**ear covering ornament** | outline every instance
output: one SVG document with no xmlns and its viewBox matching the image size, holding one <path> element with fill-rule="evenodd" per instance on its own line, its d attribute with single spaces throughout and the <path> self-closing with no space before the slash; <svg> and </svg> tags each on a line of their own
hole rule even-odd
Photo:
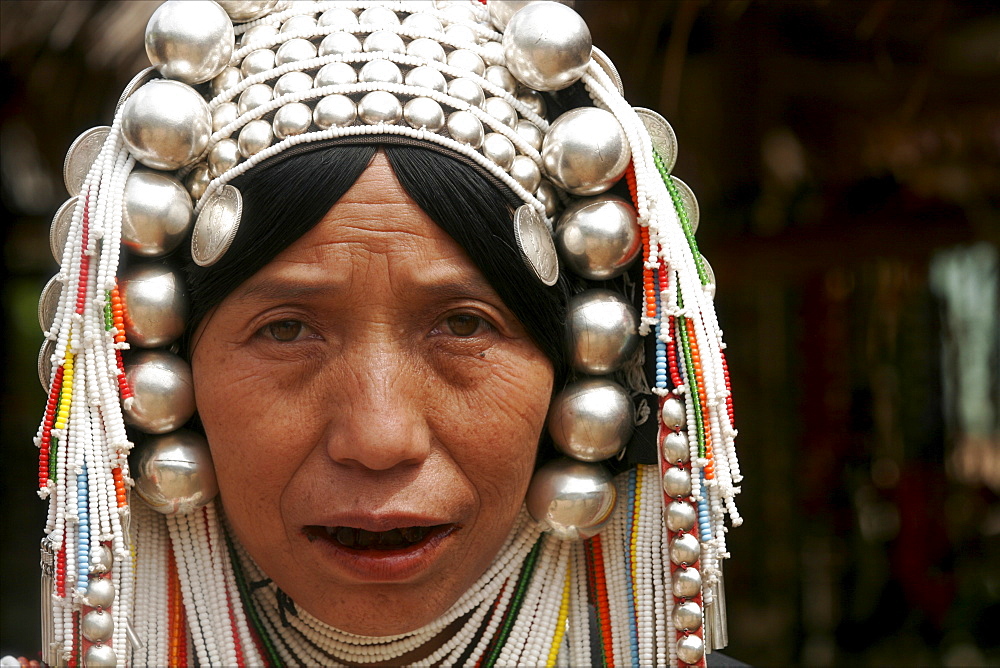
<svg viewBox="0 0 1000 668">
<path fill-rule="evenodd" d="M 38 368 L 49 397 L 37 436 L 39 493 L 49 504 L 43 551 L 43 660 L 50 665 L 237 665 L 393 661 L 463 620 L 460 630 L 425 661 L 489 665 L 606 664 L 704 665 L 705 654 L 726 644 L 721 560 L 727 557 L 725 516 L 742 523 L 734 502 L 740 479 L 724 345 L 713 307 L 714 278 L 694 239 L 699 210 L 691 189 L 671 174 L 677 151 L 675 133 L 660 115 L 625 102 L 617 73 L 576 12 L 556 2 L 396 1 L 168 0 L 152 16 L 145 35 L 152 67 L 136 76 L 124 92 L 111 126 L 88 130 L 70 149 L 64 172 L 71 199 L 54 216 L 51 239 L 60 270 L 46 290 L 38 313 L 45 337 Z M 273 586 L 249 587 L 258 567 L 227 532 L 219 514 L 208 443 L 185 426 L 193 408 L 189 366 L 170 349 L 183 331 L 188 309 L 184 279 L 168 257 L 190 234 L 193 261 L 208 267 L 225 255 L 239 230 L 243 198 L 231 181 L 271 157 L 312 142 L 369 138 L 423 142 L 451 152 L 507 187 L 523 201 L 511 223 L 524 260 L 544 289 L 557 283 L 560 264 L 589 286 L 570 301 L 565 336 L 573 379 L 549 406 L 548 429 L 564 458 L 540 466 L 511 537 L 483 578 L 438 621 L 403 636 L 373 639 L 341 633 L 302 612 L 288 617 Z M 622 455 L 636 424 L 652 419 L 658 425 L 656 462 L 612 477 L 600 461 Z M 641 261 L 640 308 L 606 286 Z M 548 93 L 575 87 L 593 102 L 550 117 Z M 624 177 L 628 199 L 607 192 Z M 120 267 L 122 247 L 134 257 L 127 272 Z M 649 379 L 642 373 L 643 355 L 654 355 Z M 591 656 L 591 638 L 600 642 L 602 657 Z M 122 351 L 139 348 L 126 367 Z"/>
</svg>

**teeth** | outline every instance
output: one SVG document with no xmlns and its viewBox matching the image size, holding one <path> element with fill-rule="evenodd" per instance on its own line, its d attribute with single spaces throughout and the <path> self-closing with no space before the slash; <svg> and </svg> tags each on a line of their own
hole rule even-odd
<svg viewBox="0 0 1000 668">
<path fill-rule="evenodd" d="M 351 547 L 355 546 L 355 533 L 354 529 L 347 527 L 338 527 L 335 537 L 337 541 L 346 546 Z"/>
<path fill-rule="evenodd" d="M 343 546 L 358 549 L 392 549 L 412 545 L 424 539 L 430 531 L 431 527 L 416 526 L 398 528 L 383 532 L 372 532 L 357 528 L 341 526 L 342 527 L 327 527 L 326 530 L 328 535 Z"/>
</svg>

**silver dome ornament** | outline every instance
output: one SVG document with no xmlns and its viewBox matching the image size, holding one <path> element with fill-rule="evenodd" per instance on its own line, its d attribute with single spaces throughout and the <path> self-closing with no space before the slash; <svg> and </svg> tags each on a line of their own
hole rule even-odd
<svg viewBox="0 0 1000 668">
<path fill-rule="evenodd" d="M 43 333 L 50 331 L 53 325 L 61 296 L 63 288 L 63 283 L 58 280 L 58 274 L 49 279 L 42 291 L 39 299 L 37 313 L 40 328 Z"/>
<path fill-rule="evenodd" d="M 399 25 L 400 22 L 398 16 L 391 10 L 385 7 L 377 6 L 373 6 L 362 11 L 358 18 L 359 24 L 376 25 Z"/>
<path fill-rule="evenodd" d="M 209 153 L 208 158 L 209 169 L 213 177 L 218 177 L 238 164 L 242 158 L 237 141 L 230 139 L 223 139 L 214 145 Z"/>
<path fill-rule="evenodd" d="M 544 464 L 533 475 L 526 497 L 526 506 L 530 515 L 556 537 L 563 540 L 581 540 L 592 537 L 601 531 L 610 519 L 617 501 L 617 491 L 612 478 L 602 465 L 588 464 L 568 459 L 557 459 Z"/>
<path fill-rule="evenodd" d="M 279 30 L 279 34 L 284 33 L 311 33 L 315 31 L 317 27 L 317 23 L 316 19 L 308 15 L 297 15 L 288 18 L 283 22 Z"/>
<path fill-rule="evenodd" d="M 326 65 L 317 72 L 314 83 L 314 88 L 319 88 L 331 85 L 343 85 L 352 84 L 357 82 L 357 73 L 351 65 L 341 62 L 334 62 Z"/>
<path fill-rule="evenodd" d="M 345 7 L 335 7 L 325 11 L 320 17 L 318 21 L 318 25 L 323 26 L 346 26 L 358 25 L 358 17 L 352 10 Z"/>
<path fill-rule="evenodd" d="M 185 186 L 188 192 L 194 200 L 200 199 L 206 190 L 211 180 L 211 175 L 207 163 L 202 162 L 195 166 L 189 173 L 185 179 Z"/>
<path fill-rule="evenodd" d="M 551 126 L 544 140 L 541 153 L 543 166 L 550 179 L 558 186 L 577 196 L 595 195 L 606 191 L 622 177 L 631 159 L 631 153 L 625 133 L 615 116 L 609 112 L 595 107 L 585 107 L 574 109 L 561 115 Z"/>
<path fill-rule="evenodd" d="M 89 572 L 92 574 L 103 574 L 110 571 L 114 562 L 113 556 L 109 548 L 104 545 L 99 545 L 91 549 L 89 558 L 90 562 Z"/>
<path fill-rule="evenodd" d="M 677 188 L 680 200 L 687 217 L 688 223 L 692 234 L 696 233 L 700 222 L 700 209 L 695 195 L 692 189 L 685 183 L 676 177 L 671 176 L 673 183 Z"/>
<path fill-rule="evenodd" d="M 664 426 L 670 429 L 682 429 L 686 427 L 686 413 L 683 401 L 673 396 L 669 396 L 664 400 L 661 412 L 661 419 Z"/>
<path fill-rule="evenodd" d="M 518 121 L 515 127 L 516 132 L 523 140 L 537 151 L 541 151 L 544 136 L 540 129 L 530 121 L 522 119 Z"/>
<path fill-rule="evenodd" d="M 49 244 L 51 253 L 56 262 L 61 265 L 64 251 L 76 206 L 79 201 L 79 195 L 75 195 L 62 204 L 54 215 L 50 225 L 49 238 Z"/>
<path fill-rule="evenodd" d="M 215 134 L 223 129 L 223 128 L 232 123 L 238 118 L 240 114 L 238 106 L 236 103 L 230 101 L 218 105 L 212 114 L 212 130 Z"/>
<path fill-rule="evenodd" d="M 163 434 L 180 428 L 192 417 L 196 409 L 191 368 L 188 363 L 173 353 L 163 350 L 149 350 L 130 355 L 126 358 L 125 373 L 128 384 L 134 395 L 131 402 L 123 409 L 126 422 L 148 434 Z"/>
<path fill-rule="evenodd" d="M 517 81 L 505 66 L 491 65 L 486 68 L 483 76 L 486 80 L 510 94 L 515 94 L 517 87 Z"/>
<path fill-rule="evenodd" d="M 396 124 L 402 117 L 402 105 L 394 95 L 384 91 L 372 91 L 364 96 L 358 103 L 358 116 L 364 123 L 372 125 L 377 124 Z"/>
<path fill-rule="evenodd" d="M 700 557 L 700 552 L 701 548 L 698 540 L 693 534 L 687 533 L 678 535 L 670 541 L 669 550 L 670 557 L 672 562 L 677 565 L 685 564 L 691 565 L 697 562 Z"/>
<path fill-rule="evenodd" d="M 482 149 L 485 156 L 498 165 L 501 169 L 508 170 L 512 164 L 516 153 L 513 143 L 505 136 L 499 133 L 491 132 L 485 136 L 483 143 Z"/>
<path fill-rule="evenodd" d="M 545 222 L 534 208 L 524 203 L 515 211 L 514 224 L 515 240 L 524 260 L 543 284 L 551 286 L 557 282 L 559 273 L 558 257 L 548 229 Z"/>
<path fill-rule="evenodd" d="M 329 95 L 318 101 L 313 111 L 313 121 L 317 127 L 324 130 L 333 127 L 345 127 L 353 124 L 357 116 L 357 109 L 355 104 L 349 97 L 342 95 Z"/>
<path fill-rule="evenodd" d="M 444 14 L 446 21 L 454 23 L 463 21 L 468 22 L 477 21 L 476 16 L 468 5 L 470 3 L 459 2 L 439 3 L 444 5 L 441 9 L 442 14 Z"/>
<path fill-rule="evenodd" d="M 682 598 L 692 598 L 701 593 L 702 579 L 698 570 L 694 568 L 679 568 L 674 571 L 672 580 L 672 591 L 675 596 Z"/>
<path fill-rule="evenodd" d="M 111 578 L 99 577 L 90 577 L 85 595 L 85 604 L 93 607 L 104 608 L 108 608 L 113 604 L 116 593 L 114 585 Z"/>
<path fill-rule="evenodd" d="M 448 65 L 466 71 L 470 71 L 479 76 L 484 74 L 486 66 L 481 57 L 472 51 L 467 49 L 455 49 L 447 55 L 446 61 Z"/>
<path fill-rule="evenodd" d="M 585 72 L 591 57 L 592 40 L 590 32 L 585 22 L 575 11 L 564 5 L 553 2 L 540 2 L 529 5 L 516 13 L 507 24 L 502 40 L 507 66 L 515 77 L 526 86 L 536 90 L 551 91 L 562 90 L 579 80 Z"/>
<path fill-rule="evenodd" d="M 243 77 L 242 73 L 238 68 L 230 66 L 223 69 L 221 73 L 214 77 L 211 82 L 212 92 L 214 96 L 218 96 L 223 92 L 234 87 L 240 83 Z"/>
<path fill-rule="evenodd" d="M 179 273 L 162 263 L 136 264 L 125 271 L 120 278 L 120 291 L 125 310 L 125 332 L 128 342 L 136 347 L 151 348 L 169 345 L 183 333 L 188 313 L 188 300 L 185 283 Z"/>
<path fill-rule="evenodd" d="M 513 127 L 516 123 L 518 119 L 517 115 L 511 105 L 501 98 L 497 97 L 490 97 L 485 100 L 482 106 L 483 110 L 509 127 Z"/>
<path fill-rule="evenodd" d="M 277 0 L 217 0 L 218 4 L 224 9 L 232 20 L 238 22 L 247 22 L 260 18 L 265 15 L 273 9 L 277 3 Z"/>
<path fill-rule="evenodd" d="M 365 64 L 361 69 L 358 76 L 359 81 L 364 82 L 370 82 L 389 83 L 396 84 L 403 83 L 403 76 L 398 66 L 394 63 L 388 60 L 380 59 L 375 59 Z M 372 91 L 375 92 L 385 92 L 383 91 Z"/>
<path fill-rule="evenodd" d="M 80 134 L 72 143 L 66 154 L 63 165 L 63 174 L 65 186 L 69 195 L 74 196 L 79 195 L 88 173 L 98 157 L 105 141 L 110 133 L 110 126 L 98 126 L 89 129 Z"/>
<path fill-rule="evenodd" d="M 235 37 L 232 21 L 226 12 L 217 3 L 206 0 L 167 0 L 151 16 L 145 30 L 145 49 L 151 63 L 164 77 L 192 84 L 207 82 L 228 66 L 234 49 Z"/>
<path fill-rule="evenodd" d="M 551 183 L 543 179 L 540 183 L 535 193 L 535 197 L 541 202 L 545 209 L 546 215 L 551 218 L 556 214 L 560 205 L 560 200 L 556 189 Z"/>
<path fill-rule="evenodd" d="M 574 370 L 591 375 L 606 375 L 618 370 L 632 357 L 639 343 L 638 329 L 639 319 L 637 310 L 617 292 L 603 289 L 589 289 L 575 295 L 569 300 L 566 316 L 566 347 Z"/>
<path fill-rule="evenodd" d="M 135 491 L 151 508 L 165 515 L 185 515 L 211 502 L 218 493 L 217 481 L 208 444 L 203 436 L 187 429 L 182 429 L 166 435 L 149 437 L 135 448 L 131 457 L 131 470 L 135 478 Z"/>
<path fill-rule="evenodd" d="M 448 132 L 452 138 L 461 143 L 466 144 L 477 150 L 482 144 L 485 134 L 482 124 L 477 117 L 468 111 L 460 110 L 452 113 L 448 116 L 446 124 Z"/>
<path fill-rule="evenodd" d="M 275 82 L 274 89 L 275 98 L 285 95 L 304 92 L 310 90 L 313 86 L 313 80 L 311 76 L 305 72 L 293 71 L 283 75 Z"/>
<path fill-rule="evenodd" d="M 247 87 L 240 95 L 238 99 L 238 109 L 240 116 L 260 106 L 269 103 L 273 98 L 273 91 L 271 87 L 266 84 L 258 83 Z"/>
<path fill-rule="evenodd" d="M 432 60 L 440 62 L 444 62 L 446 58 L 444 50 L 440 43 L 435 40 L 428 38 L 416 38 L 406 45 L 406 54 L 415 57 L 427 60 Z"/>
<path fill-rule="evenodd" d="M 126 101 L 122 111 L 122 136 L 133 157 L 147 167 L 164 171 L 171 171 L 192 163 L 204 153 L 211 135 L 212 121 L 209 107 L 200 94 L 188 85 L 170 80 L 154 80 L 141 87 Z"/>
<path fill-rule="evenodd" d="M 502 44 L 495 41 L 487 41 L 480 46 L 479 52 L 484 61 L 488 65 L 505 65 L 505 61 Z"/>
<path fill-rule="evenodd" d="M 344 55 L 361 52 L 363 48 L 362 44 L 358 38 L 351 33 L 345 32 L 334 32 L 326 36 L 320 44 L 318 51 L 318 55 L 322 56 L 331 55 Z"/>
<path fill-rule="evenodd" d="M 687 463 L 690 458 L 690 451 L 687 436 L 683 431 L 667 431 L 661 442 L 661 446 L 662 456 L 664 460 L 672 464 Z"/>
<path fill-rule="evenodd" d="M 452 24 L 443 30 L 446 39 L 453 43 L 460 44 L 477 43 L 477 36 L 475 32 L 467 26 L 458 24 Z"/>
<path fill-rule="evenodd" d="M 274 134 L 276 138 L 281 139 L 306 132 L 312 124 L 312 108 L 301 102 L 293 102 L 280 107 L 275 114 L 272 124 Z"/>
<path fill-rule="evenodd" d="M 80 625 L 80 629 L 83 637 L 92 642 L 102 642 L 110 639 L 114 631 L 114 623 L 113 616 L 101 609 L 97 609 L 83 615 Z"/>
<path fill-rule="evenodd" d="M 240 40 L 240 48 L 247 47 L 255 42 L 262 42 L 267 41 L 279 34 L 278 26 L 271 24 L 259 24 L 246 30 L 243 34 Z"/>
<path fill-rule="evenodd" d="M 403 117 L 407 124 L 414 128 L 423 129 L 433 132 L 439 132 L 446 122 L 444 112 L 440 104 L 432 99 L 424 97 L 417 97 L 408 101 L 403 107 Z"/>
<path fill-rule="evenodd" d="M 594 462 L 614 457 L 628 441 L 632 433 L 634 421 L 634 408 L 629 396 L 621 386 L 608 379 L 591 378 L 571 383 L 552 400 L 547 419 L 548 431 L 559 451 L 580 461 Z"/>
<path fill-rule="evenodd" d="M 438 91 L 444 93 L 447 88 L 447 83 L 443 74 L 435 68 L 426 65 L 422 65 L 412 69 L 406 73 L 404 80 L 406 85 L 415 86 Z"/>
<path fill-rule="evenodd" d="M 498 31 L 503 32 L 513 15 L 524 7 L 538 0 L 488 0 L 487 5 L 490 19 L 493 25 Z"/>
<path fill-rule="evenodd" d="M 269 147 L 273 140 L 273 133 L 271 124 L 264 120 L 259 119 L 251 121 L 241 129 L 238 141 L 240 152 L 245 158 L 249 158 L 255 154 Z"/>
<path fill-rule="evenodd" d="M 670 467 L 662 474 L 662 486 L 664 491 L 669 497 L 682 499 L 687 498 L 692 492 L 691 475 L 687 469 L 679 467 Z"/>
<path fill-rule="evenodd" d="M 275 65 L 275 52 L 269 49 L 259 49 L 252 52 L 245 57 L 240 65 L 241 72 L 245 78 L 273 69 Z"/>
<path fill-rule="evenodd" d="M 472 106 L 480 107 L 485 100 L 485 96 L 481 87 L 475 82 L 469 78 L 461 77 L 452 80 L 448 85 L 448 94 L 465 102 Z"/>
<path fill-rule="evenodd" d="M 692 601 L 688 601 L 674 607 L 673 614 L 674 627 L 679 630 L 684 631 L 695 631 L 701 627 L 702 621 L 702 611 L 701 606 Z"/>
<path fill-rule="evenodd" d="M 210 266 L 219 260 L 229 248 L 238 230 L 242 215 L 242 195 L 236 187 L 227 184 L 215 191 L 209 200 L 205 202 L 197 218 L 192 235 L 191 246 L 192 259 L 200 266 Z"/>
<path fill-rule="evenodd" d="M 704 656 L 704 642 L 702 638 L 695 634 L 688 634 L 678 639 L 676 651 L 678 659 L 689 664 L 696 664 L 700 662 Z"/>
<path fill-rule="evenodd" d="M 546 114 L 546 104 L 544 99 L 541 94 L 536 91 L 528 89 L 523 89 L 516 94 L 516 99 L 527 106 L 531 110 L 540 117 L 544 118 Z"/>
<path fill-rule="evenodd" d="M 668 504 L 665 514 L 666 525 L 669 530 L 674 531 L 690 531 L 694 526 L 696 519 L 696 512 L 694 506 L 690 503 L 684 501 L 674 500 Z"/>
<path fill-rule="evenodd" d="M 288 63 L 303 61 L 316 57 L 317 53 L 317 47 L 309 40 L 302 38 L 293 38 L 281 44 L 275 53 L 275 63 L 277 67 Z"/>
<path fill-rule="evenodd" d="M 439 19 L 432 15 L 420 13 L 415 13 L 409 15 L 403 19 L 402 25 L 412 29 L 423 31 L 430 33 L 442 32 L 443 27 Z"/>
<path fill-rule="evenodd" d="M 607 280 L 623 274 L 641 252 L 641 242 L 635 209 L 623 199 L 612 195 L 603 195 L 575 202 L 566 209 L 560 217 L 555 227 L 555 237 L 561 256 L 571 270 L 578 275 L 589 280 Z"/>
<path fill-rule="evenodd" d="M 541 182 L 541 173 L 538 167 L 532 159 L 527 156 L 521 155 L 516 155 L 510 168 L 509 173 L 523 188 L 529 192 L 534 192 L 539 186 Z"/>
<path fill-rule="evenodd" d="M 637 106 L 634 110 L 639 117 L 650 137 L 654 149 L 661 159 L 666 172 L 671 172 L 676 162 L 678 147 L 676 136 L 672 127 L 666 119 L 655 111 Z"/>
<path fill-rule="evenodd" d="M 84 653 L 84 663 L 87 668 L 116 668 L 118 663 L 116 654 L 114 650 L 110 645 L 104 644 L 93 644 Z"/>
<path fill-rule="evenodd" d="M 401 54 L 406 53 L 406 47 L 401 37 L 394 32 L 386 30 L 378 30 L 369 34 L 365 39 L 363 43 L 363 50 L 366 52 L 387 52 Z"/>
<path fill-rule="evenodd" d="M 170 252 L 177 247 L 188 233 L 193 222 L 193 203 L 186 189 L 177 179 L 162 173 L 135 170 L 127 177 L 123 195 L 122 242 L 131 252 L 144 257 L 157 257 Z"/>
</svg>

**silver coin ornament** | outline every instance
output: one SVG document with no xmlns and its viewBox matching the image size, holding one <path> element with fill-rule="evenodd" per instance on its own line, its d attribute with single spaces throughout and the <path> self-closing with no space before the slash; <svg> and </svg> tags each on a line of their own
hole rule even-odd
<svg viewBox="0 0 1000 668">
<path fill-rule="evenodd" d="M 64 183 L 69 195 L 74 196 L 79 195 L 88 173 L 100 154 L 101 149 L 110 132 L 110 126 L 98 126 L 85 131 L 75 139 L 68 150 L 64 160 L 63 169 Z"/>
<path fill-rule="evenodd" d="M 620 197 L 605 194 L 575 202 L 564 210 L 555 226 L 555 240 L 561 257 L 574 273 L 589 280 L 606 280 L 622 275 L 635 260 L 641 251 L 641 241 L 635 208 Z"/>
<path fill-rule="evenodd" d="M 196 264 L 203 267 L 210 266 L 218 261 L 230 247 L 239 227 L 242 216 L 243 204 L 242 195 L 236 187 L 227 184 L 218 190 L 204 203 L 195 223 L 191 243 L 191 255 Z"/>
<path fill-rule="evenodd" d="M 690 457 L 690 450 L 686 433 L 679 431 L 667 431 L 661 442 L 662 457 L 668 462 L 672 464 L 685 463 L 689 461 Z"/>
<path fill-rule="evenodd" d="M 672 586 L 672 590 L 674 595 L 681 598 L 691 598 L 696 596 L 701 592 L 702 580 L 701 576 L 698 570 L 694 568 L 679 568 L 674 571 Z"/>
<path fill-rule="evenodd" d="M 164 77 L 190 84 L 197 84 L 206 82 L 218 75 L 228 66 L 234 49 L 235 38 L 232 20 L 223 8 L 216 3 L 208 0 L 167 0 L 152 15 L 145 30 L 145 46 L 150 62 Z"/>
<path fill-rule="evenodd" d="M 705 287 L 712 290 L 714 295 L 714 291 L 716 284 L 716 279 L 714 271 L 708 261 L 702 253 L 700 256 L 702 267 L 706 276 L 706 280 Z"/>
<path fill-rule="evenodd" d="M 193 415 L 196 409 L 191 369 L 189 364 L 177 355 L 165 350 L 143 350 L 130 355 L 126 360 L 125 370 L 126 378 L 134 396 L 124 408 L 125 421 L 148 434 L 164 434 L 182 427 Z"/>
<path fill-rule="evenodd" d="M 690 531 L 694 526 L 696 518 L 696 513 L 693 505 L 687 502 L 674 500 L 669 503 L 665 514 L 666 524 L 669 530 L 674 531 Z"/>
<path fill-rule="evenodd" d="M 445 120 L 444 112 L 441 106 L 437 101 L 424 97 L 414 97 L 404 105 L 403 113 L 404 119 L 412 128 L 425 129 L 432 132 L 438 132 L 444 126 Z"/>
<path fill-rule="evenodd" d="M 504 31 L 502 41 L 508 69 L 524 85 L 535 90 L 550 91 L 562 90 L 579 80 L 585 72 L 591 58 L 592 38 L 586 23 L 576 12 L 563 4 L 552 2 L 539 2 L 524 7 L 510 18 Z"/>
<path fill-rule="evenodd" d="M 668 428 L 674 430 L 686 428 L 686 413 L 683 401 L 675 397 L 671 396 L 665 399 L 661 411 L 661 417 L 663 425 Z"/>
<path fill-rule="evenodd" d="M 620 95 L 624 96 L 624 88 L 622 80 L 616 68 L 610 58 L 602 51 L 598 47 L 593 46 L 591 55 L 593 59 L 609 77 L 615 86 Z"/>
<path fill-rule="evenodd" d="M 104 644 L 94 644 L 89 647 L 84 654 L 84 661 L 87 668 L 116 668 L 117 664 L 117 656 L 114 650 L 110 645 Z"/>
<path fill-rule="evenodd" d="M 110 578 L 100 577 L 93 577 L 89 580 L 85 596 L 87 604 L 94 607 L 107 608 L 113 604 L 116 593 L 114 585 Z"/>
<path fill-rule="evenodd" d="M 575 459 L 586 462 L 595 462 L 613 457 L 625 446 L 632 434 L 634 422 L 634 407 L 626 391 L 619 385 L 611 380 L 600 378 L 589 378 L 572 383 L 556 395 L 551 404 L 547 419 L 548 430 L 558 450 Z"/>
<path fill-rule="evenodd" d="M 692 601 L 687 601 L 674 607 L 673 615 L 674 627 L 679 630 L 686 631 L 694 631 L 700 628 L 702 623 L 702 613 L 701 606 Z"/>
<path fill-rule="evenodd" d="M 689 664 L 697 664 L 704 656 L 704 642 L 702 638 L 695 634 L 689 634 L 678 639 L 676 652 L 678 659 Z"/>
<path fill-rule="evenodd" d="M 461 143 L 466 144 L 477 150 L 481 146 L 485 136 L 483 126 L 477 117 L 470 112 L 461 110 L 450 113 L 446 123 L 448 132 L 452 138 Z"/>
<path fill-rule="evenodd" d="M 37 316 L 42 333 L 50 331 L 54 323 L 56 314 L 64 285 L 58 280 L 58 276 L 52 276 L 44 287 L 39 298 Z"/>
<path fill-rule="evenodd" d="M 103 610 L 99 609 L 86 613 L 81 620 L 80 628 L 83 635 L 86 639 L 92 642 L 101 642 L 110 639 L 114 631 L 114 625 L 113 616 Z"/>
<path fill-rule="evenodd" d="M 677 188 L 681 203 L 687 218 L 690 229 L 692 234 L 696 233 L 700 222 L 700 209 L 695 195 L 692 189 L 685 183 L 676 177 L 671 176 L 672 181 Z"/>
<path fill-rule="evenodd" d="M 162 171 L 172 171 L 195 161 L 205 152 L 211 134 L 212 120 L 208 105 L 197 91 L 183 83 L 169 80 L 154 80 L 141 87 L 126 101 L 122 113 L 122 136 L 132 155 L 145 166 Z"/>
<path fill-rule="evenodd" d="M 617 491 L 611 476 L 604 467 L 598 464 L 589 464 L 567 459 L 556 459 L 545 464 L 536 471 L 532 478 L 526 497 L 526 506 L 530 515 L 556 537 L 563 540 L 581 540 L 589 538 L 600 532 L 611 518 L 617 499 Z"/>
<path fill-rule="evenodd" d="M 165 174 L 138 170 L 132 172 L 126 180 L 124 192 L 124 206 L 122 224 L 122 243 L 134 254 L 145 257 L 157 257 L 173 251 L 189 233 L 193 220 L 193 203 L 185 187 L 176 179 Z"/>
<path fill-rule="evenodd" d="M 273 132 L 271 123 L 261 119 L 256 119 L 246 124 L 240 131 L 238 141 L 238 145 L 240 152 L 243 157 L 248 158 L 270 147 L 273 140 Z"/>
<path fill-rule="evenodd" d="M 551 126 L 544 140 L 541 152 L 543 166 L 550 179 L 557 185 L 575 195 L 582 196 L 596 195 L 604 192 L 614 185 L 623 175 L 631 159 L 631 151 L 624 131 L 614 115 L 607 111 L 594 107 L 585 107 L 572 110 L 561 115 Z"/>
<path fill-rule="evenodd" d="M 307 132 L 312 123 L 312 110 L 305 104 L 301 102 L 294 102 L 282 106 L 275 114 L 272 125 L 275 138 L 282 139 Z"/>
<path fill-rule="evenodd" d="M 37 359 L 37 371 L 40 383 L 43 389 L 49 391 L 49 384 L 52 377 L 53 364 L 51 359 L 54 353 L 56 342 L 53 340 L 46 340 L 41 347 Z"/>
<path fill-rule="evenodd" d="M 50 227 L 49 238 L 50 250 L 55 261 L 61 265 L 66 244 L 74 213 L 79 200 L 79 195 L 75 195 L 61 205 L 53 217 Z"/>
<path fill-rule="evenodd" d="M 666 172 L 671 172 L 677 159 L 678 145 L 675 133 L 672 127 L 666 119 L 655 111 L 637 106 L 634 110 L 639 117 L 650 137 L 654 149 L 661 159 Z"/>
<path fill-rule="evenodd" d="M 135 491 L 151 508 L 165 515 L 185 515 L 209 503 L 218 494 L 218 486 L 208 444 L 203 436 L 187 429 L 182 429 L 166 435 L 149 437 L 136 447 L 131 458 L 131 470 L 135 477 Z"/>
<path fill-rule="evenodd" d="M 606 375 L 618 370 L 632 357 L 639 343 L 638 329 L 639 319 L 637 310 L 617 292 L 603 289 L 590 289 L 573 296 L 568 303 L 566 317 L 566 343 L 571 365 L 577 371 L 591 375 Z"/>
<path fill-rule="evenodd" d="M 278 0 L 217 0 L 218 4 L 224 9 L 232 20 L 238 22 L 247 22 L 261 17 L 268 13 L 276 5 Z"/>
<path fill-rule="evenodd" d="M 124 272 L 120 279 L 120 290 L 125 312 L 125 334 L 130 344 L 142 348 L 151 348 L 169 345 L 183 333 L 188 313 L 188 301 L 185 283 L 179 273 L 162 263 L 134 265 Z"/>
<path fill-rule="evenodd" d="M 317 103 L 313 111 L 313 121 L 317 127 L 324 130 L 333 127 L 345 127 L 353 124 L 357 116 L 357 109 L 355 103 L 347 96 L 336 94 L 324 97 Z"/>
<path fill-rule="evenodd" d="M 700 544 L 697 538 L 693 534 L 687 533 L 677 535 L 670 541 L 669 550 L 671 560 L 674 564 L 679 565 L 684 564 L 691 565 L 697 562 L 700 556 Z"/>
<path fill-rule="evenodd" d="M 129 97 L 139 88 L 155 78 L 159 78 L 159 74 L 156 69 L 151 66 L 143 69 L 133 77 L 125 87 L 119 98 L 115 110 L 115 116 Z"/>
<path fill-rule="evenodd" d="M 511 18 L 521 9 L 538 0 L 490 0 L 487 4 L 490 20 L 496 29 L 501 32 L 505 29 Z"/>
<path fill-rule="evenodd" d="M 672 498 L 686 498 L 691 494 L 692 488 L 690 473 L 687 469 L 676 467 L 670 467 L 663 473 L 662 480 L 662 485 L 665 493 Z"/>
<path fill-rule="evenodd" d="M 398 98 L 390 93 L 383 91 L 372 91 L 364 96 L 358 103 L 358 117 L 365 123 L 370 125 L 383 124 L 396 124 L 402 117 L 402 106 Z"/>
<path fill-rule="evenodd" d="M 528 204 L 519 207 L 515 212 L 514 222 L 515 240 L 525 262 L 543 284 L 550 286 L 555 285 L 558 279 L 559 273 L 558 257 L 548 228 L 538 212 Z"/>
</svg>

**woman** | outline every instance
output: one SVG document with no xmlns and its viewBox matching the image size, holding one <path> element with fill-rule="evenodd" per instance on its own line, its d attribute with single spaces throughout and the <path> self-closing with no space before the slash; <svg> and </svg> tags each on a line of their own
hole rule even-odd
<svg viewBox="0 0 1000 668">
<path fill-rule="evenodd" d="M 111 128 L 85 134 L 67 157 L 71 200 L 43 355 L 50 399 L 38 436 L 40 493 L 51 500 L 42 566 L 47 564 L 46 663 L 221 664 L 704 664 L 706 651 L 725 645 L 721 575 L 726 513 L 739 523 L 733 500 L 739 478 L 720 331 L 714 321 L 709 270 L 693 244 L 693 200 L 669 172 L 675 152 L 668 124 L 650 112 L 630 109 L 615 86 L 615 74 L 575 12 L 555 3 L 278 3 L 270 2 L 166 2 L 149 21 L 145 44 L 158 73 L 142 73 L 128 88 Z M 188 257 L 185 278 L 170 266 Z M 625 471 L 613 479 L 601 462 Z"/>
</svg>

